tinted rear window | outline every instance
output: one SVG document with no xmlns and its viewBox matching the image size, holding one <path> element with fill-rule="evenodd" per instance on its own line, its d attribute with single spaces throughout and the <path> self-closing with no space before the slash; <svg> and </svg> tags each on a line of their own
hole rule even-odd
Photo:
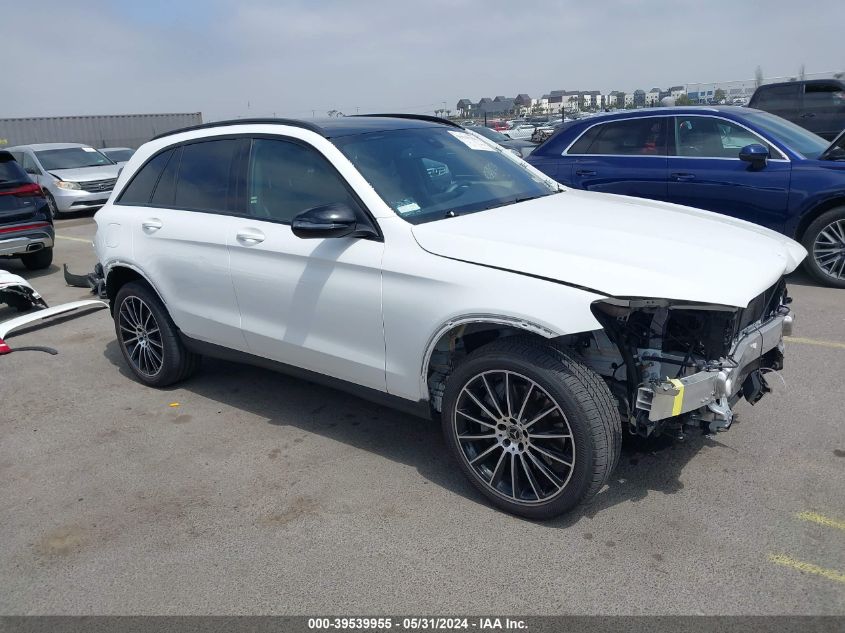
<svg viewBox="0 0 845 633">
<path fill-rule="evenodd" d="M 665 118 L 659 117 L 648 117 L 625 120 L 615 121 L 598 125 L 591 129 L 569 150 L 568 154 L 615 155 L 666 155 L 666 129 Z"/>
<path fill-rule="evenodd" d="M 118 201 L 119 204 L 134 205 L 145 205 L 149 203 L 154 189 L 170 157 L 173 153 L 172 149 L 159 154 L 146 163 L 135 175 L 129 184 L 122 193 Z"/>
<path fill-rule="evenodd" d="M 238 141 L 234 139 L 224 139 L 189 144 L 183 147 L 178 176 L 175 198 L 175 207 L 211 211 L 229 211 L 232 206 L 229 201 L 230 187 L 230 181 L 234 182 L 237 177 L 237 156 Z"/>
<path fill-rule="evenodd" d="M 0 154 L 0 184 L 7 184 L 12 183 L 27 182 L 29 179 L 24 171 L 11 154 L 4 152 Z"/>
</svg>

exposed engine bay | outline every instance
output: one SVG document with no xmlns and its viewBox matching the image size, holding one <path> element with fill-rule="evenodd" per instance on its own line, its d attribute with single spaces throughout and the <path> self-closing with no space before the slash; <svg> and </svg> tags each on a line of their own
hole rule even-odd
<svg viewBox="0 0 845 633">
<path fill-rule="evenodd" d="M 618 401 L 631 432 L 646 437 L 670 431 L 681 435 L 686 427 L 694 426 L 712 432 L 729 429 L 733 419 L 733 406 L 742 396 L 753 406 L 770 390 L 764 374 L 783 368 L 783 336 L 791 333 L 792 319 L 785 282 L 781 280 L 742 308 L 716 305 L 700 305 L 656 299 L 608 299 L 593 303 L 593 313 L 605 329 L 567 338 L 567 350 L 605 378 Z"/>
</svg>

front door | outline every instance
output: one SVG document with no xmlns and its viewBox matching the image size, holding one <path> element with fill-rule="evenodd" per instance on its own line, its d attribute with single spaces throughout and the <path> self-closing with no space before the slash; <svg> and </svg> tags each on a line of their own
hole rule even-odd
<svg viewBox="0 0 845 633">
<path fill-rule="evenodd" d="M 775 148 L 759 136 L 735 122 L 714 116 L 685 115 L 674 117 L 674 156 L 669 156 L 669 200 L 675 203 L 725 214 L 781 231 L 785 222 L 790 180 L 791 163 Z M 764 167 L 758 168 L 738 158 L 740 149 L 755 142 L 769 148 L 770 158 Z"/>
<path fill-rule="evenodd" d="M 379 390 L 385 390 L 385 356 L 381 301 L 381 260 L 385 244 L 378 240 L 351 238 L 302 239 L 292 233 L 290 225 L 293 218 L 306 209 L 333 203 L 344 203 L 360 212 L 363 221 L 368 221 L 360 204 L 331 164 L 314 148 L 300 141 L 275 138 L 254 138 L 252 142 L 247 188 L 248 218 L 240 220 L 228 236 L 232 278 L 242 318 L 243 333 L 253 354 Z"/>
</svg>

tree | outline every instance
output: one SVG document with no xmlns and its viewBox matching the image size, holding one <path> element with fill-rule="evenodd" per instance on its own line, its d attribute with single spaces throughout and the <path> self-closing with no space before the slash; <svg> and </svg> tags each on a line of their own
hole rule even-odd
<svg viewBox="0 0 845 633">
<path fill-rule="evenodd" d="M 762 84 L 764 80 L 764 77 L 762 67 L 758 65 L 755 71 L 755 88 L 759 88 Z"/>
<path fill-rule="evenodd" d="M 718 104 L 721 103 L 726 99 L 726 95 L 724 89 L 715 89 L 713 100 Z"/>
<path fill-rule="evenodd" d="M 334 109 L 327 111 L 327 115 L 332 118 L 340 117 L 345 116 L 341 111 Z"/>
<path fill-rule="evenodd" d="M 688 95 L 685 93 L 678 96 L 675 100 L 675 106 L 687 106 L 692 105 L 692 102 Z"/>
</svg>

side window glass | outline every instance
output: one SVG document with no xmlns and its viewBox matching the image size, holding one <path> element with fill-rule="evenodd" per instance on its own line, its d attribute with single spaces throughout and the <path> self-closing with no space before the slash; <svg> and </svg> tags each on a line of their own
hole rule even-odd
<svg viewBox="0 0 845 633">
<path fill-rule="evenodd" d="M 585 153 L 596 155 L 665 155 L 666 151 L 665 134 L 665 119 L 661 117 L 646 117 L 612 122 L 599 126 L 601 129 Z"/>
<path fill-rule="evenodd" d="M 158 180 L 150 202 L 154 205 L 168 207 L 173 206 L 175 196 L 177 173 L 179 167 L 182 149 L 183 148 L 179 147 L 170 152 L 168 160 Z"/>
<path fill-rule="evenodd" d="M 236 176 L 238 161 L 236 160 L 238 141 L 234 139 L 222 139 L 188 144 L 183 146 L 178 171 L 174 206 L 179 208 L 225 212 L 231 210 L 230 193 L 234 196 L 230 183 Z"/>
<path fill-rule="evenodd" d="M 742 127 L 725 120 L 709 117 L 688 116 L 690 117 L 676 117 L 677 156 L 713 158 L 738 158 L 739 152 L 743 147 L 752 144 L 761 144 L 769 150 L 771 157 L 780 158 L 780 153 L 758 136 Z"/>
<path fill-rule="evenodd" d="M 252 148 L 247 188 L 248 212 L 253 217 L 288 223 L 297 215 L 310 208 L 336 203 L 345 203 L 354 209 L 358 206 L 339 175 L 324 157 L 312 148 L 288 141 L 268 139 L 255 139 Z"/>
<path fill-rule="evenodd" d="M 588 154 L 591 145 L 601 131 L 603 127 L 602 125 L 596 125 L 585 132 L 572 146 L 567 152 L 567 154 Z"/>
<path fill-rule="evenodd" d="M 845 105 L 845 93 L 840 86 L 833 84 L 808 84 L 805 86 L 804 103 L 804 108 L 808 110 L 825 110 Z"/>
<path fill-rule="evenodd" d="M 765 110 L 773 110 L 784 111 L 797 109 L 799 96 L 799 85 L 775 86 L 760 89 L 759 97 L 754 104 L 754 107 L 758 107 Z"/>
<path fill-rule="evenodd" d="M 27 154 L 23 154 L 23 161 L 22 165 L 26 173 L 33 175 L 39 175 L 42 173 L 36 164 L 32 157 Z"/>
<path fill-rule="evenodd" d="M 117 202 L 118 204 L 133 205 L 145 205 L 149 203 L 153 190 L 174 150 L 168 150 L 157 155 L 147 162 L 133 177 L 121 194 Z"/>
</svg>

